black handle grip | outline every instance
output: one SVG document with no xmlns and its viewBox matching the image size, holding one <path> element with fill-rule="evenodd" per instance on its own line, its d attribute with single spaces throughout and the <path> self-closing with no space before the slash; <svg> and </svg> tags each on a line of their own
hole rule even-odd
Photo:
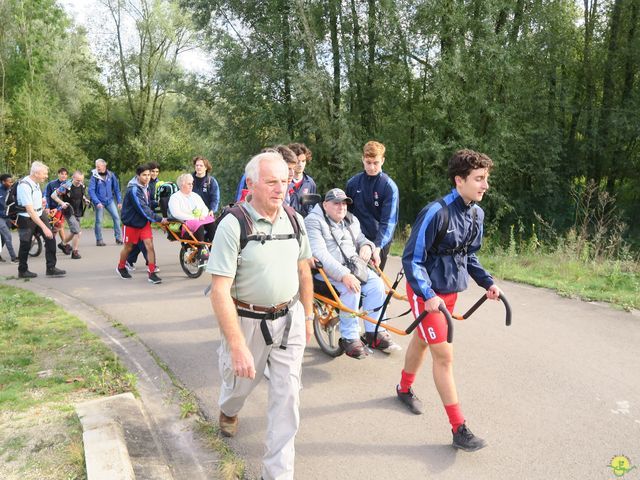
<svg viewBox="0 0 640 480">
<path fill-rule="evenodd" d="M 499 297 L 503 303 L 506 311 L 506 317 L 505 321 L 507 327 L 511 325 L 512 315 L 511 308 L 509 303 L 506 297 L 501 293 Z"/>
<path fill-rule="evenodd" d="M 447 342 L 452 344 L 453 338 L 453 324 L 451 316 L 443 302 L 439 304 L 439 309 L 444 315 L 447 322 L 448 329 L 447 334 Z M 413 321 L 405 331 L 406 334 L 410 334 L 421 322 L 428 312 L 425 310 Z"/>
<path fill-rule="evenodd" d="M 501 293 L 498 298 L 503 302 L 506 312 L 506 318 L 505 320 L 506 326 L 511 326 L 512 314 L 510 305 L 505 295 Z M 483 295 L 467 312 L 462 315 L 462 319 L 466 319 L 470 317 L 487 299 L 486 295 Z"/>
</svg>

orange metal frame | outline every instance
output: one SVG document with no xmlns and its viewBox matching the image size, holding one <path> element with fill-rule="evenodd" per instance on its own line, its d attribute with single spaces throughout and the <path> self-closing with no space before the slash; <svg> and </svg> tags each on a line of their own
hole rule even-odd
<svg viewBox="0 0 640 480">
<path fill-rule="evenodd" d="M 178 241 L 181 243 L 187 244 L 193 247 L 206 246 L 211 248 L 211 242 L 206 242 L 197 240 L 194 235 L 192 231 L 183 223 L 178 221 L 171 221 L 165 225 L 160 224 L 161 228 L 167 233 L 172 236 L 174 240 Z M 179 224 L 181 228 L 176 232 L 171 229 L 170 226 L 175 224 Z M 182 237 L 179 232 L 183 228 L 189 237 L 187 238 Z"/>
<path fill-rule="evenodd" d="M 377 321 L 367 315 L 367 312 L 361 312 L 348 308 L 342 303 L 338 294 L 329 280 L 323 268 L 317 268 L 328 288 L 331 294 L 332 298 L 327 297 L 318 293 L 314 293 L 314 298 L 323 303 L 327 306 L 327 313 L 321 316 L 318 311 L 314 312 L 319 316 L 320 323 L 325 327 L 334 317 L 334 310 L 347 312 L 370 323 L 377 324 Z M 408 334 L 402 329 L 393 326 L 385 322 L 384 325 L 386 329 L 396 334 L 404 336 Z M 385 288 L 387 295 L 391 290 L 391 282 L 376 266 L 376 270 L 385 284 Z M 407 297 L 393 290 L 393 297 L 402 300 L 407 300 Z"/>
</svg>

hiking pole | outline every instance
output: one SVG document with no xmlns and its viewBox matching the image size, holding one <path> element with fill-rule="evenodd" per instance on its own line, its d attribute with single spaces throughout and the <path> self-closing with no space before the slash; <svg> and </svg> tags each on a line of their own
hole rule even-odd
<svg viewBox="0 0 640 480">
<path fill-rule="evenodd" d="M 440 312 L 444 315 L 447 322 L 448 331 L 447 334 L 447 343 L 452 343 L 453 339 L 453 327 L 452 318 L 446 307 L 444 303 L 440 303 L 439 308 Z M 428 313 L 425 309 L 405 331 L 406 334 L 410 334 L 420 323 L 423 319 Z"/>
<path fill-rule="evenodd" d="M 488 298 L 486 295 L 483 295 L 467 312 L 462 315 L 458 315 L 454 314 L 453 317 L 458 320 L 465 320 L 471 316 Z M 507 327 L 511 325 L 512 314 L 510 305 L 505 295 L 500 292 L 499 298 L 503 303 L 505 308 L 506 314 L 505 323 Z"/>
</svg>

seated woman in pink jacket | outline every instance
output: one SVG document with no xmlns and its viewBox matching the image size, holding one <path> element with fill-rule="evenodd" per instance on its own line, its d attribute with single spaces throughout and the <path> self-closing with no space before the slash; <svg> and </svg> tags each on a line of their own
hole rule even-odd
<svg viewBox="0 0 640 480">
<path fill-rule="evenodd" d="M 168 205 L 170 216 L 184 223 L 197 240 L 211 242 L 213 235 L 214 219 L 213 212 L 209 211 L 203 200 L 198 194 L 193 192 L 193 177 L 189 173 L 180 175 L 177 179 L 178 191 L 171 195 Z M 188 235 L 183 227 L 183 235 Z"/>
</svg>

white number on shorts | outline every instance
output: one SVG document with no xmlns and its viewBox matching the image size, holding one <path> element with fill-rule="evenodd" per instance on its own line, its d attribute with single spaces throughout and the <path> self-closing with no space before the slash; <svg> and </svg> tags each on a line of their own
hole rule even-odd
<svg viewBox="0 0 640 480">
<path fill-rule="evenodd" d="M 427 331 L 429 336 L 432 340 L 435 340 L 436 338 L 436 333 L 433 327 L 428 327 Z"/>
</svg>

